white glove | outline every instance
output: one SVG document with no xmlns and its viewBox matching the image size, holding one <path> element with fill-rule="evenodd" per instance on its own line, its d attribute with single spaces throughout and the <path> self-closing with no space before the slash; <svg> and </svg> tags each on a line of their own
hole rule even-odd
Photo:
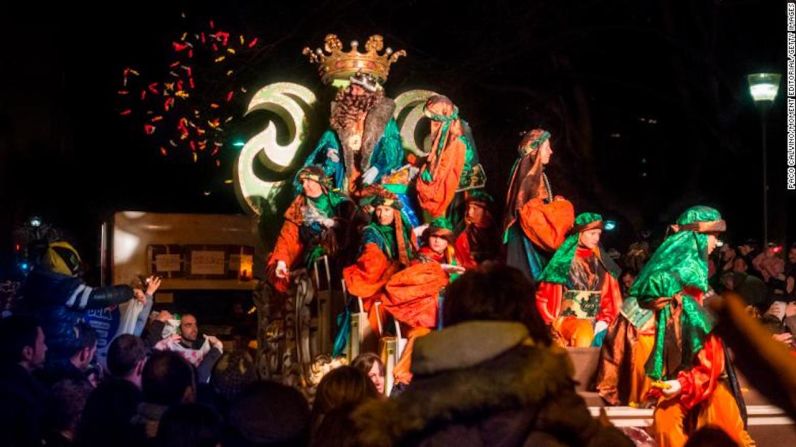
<svg viewBox="0 0 796 447">
<path fill-rule="evenodd" d="M 336 227 L 337 223 L 334 219 L 330 218 L 326 218 L 321 220 L 320 221 L 321 225 L 327 228 L 331 228 Z"/>
<path fill-rule="evenodd" d="M 681 392 L 682 387 L 679 380 L 669 380 L 662 382 L 668 386 L 661 389 L 661 391 L 666 397 L 671 397 L 675 396 Z"/>
<path fill-rule="evenodd" d="M 368 185 L 372 184 L 375 180 L 379 173 L 379 169 L 374 166 L 369 168 L 363 173 L 362 177 L 362 181 L 364 185 Z"/>
<path fill-rule="evenodd" d="M 460 274 L 465 272 L 465 267 L 449 264 L 441 264 L 442 270 L 449 274 Z"/>
<path fill-rule="evenodd" d="M 409 173 L 410 181 L 416 177 L 419 173 L 420 172 L 420 168 L 414 166 L 410 166 L 409 169 Z"/>
<path fill-rule="evenodd" d="M 277 278 L 286 278 L 288 274 L 287 264 L 283 261 L 279 260 L 277 263 L 275 271 Z"/>
<path fill-rule="evenodd" d="M 337 163 L 340 161 L 338 149 L 329 149 L 327 152 L 327 158 L 329 158 L 332 162 Z"/>
<path fill-rule="evenodd" d="M 595 335 L 601 332 L 606 330 L 608 327 L 608 323 L 604 321 L 597 321 L 594 326 L 594 333 Z"/>
</svg>

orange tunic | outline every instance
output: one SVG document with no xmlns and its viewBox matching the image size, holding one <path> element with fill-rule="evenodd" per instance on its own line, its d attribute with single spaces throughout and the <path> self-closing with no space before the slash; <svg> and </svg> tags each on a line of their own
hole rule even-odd
<svg viewBox="0 0 796 447">
<path fill-rule="evenodd" d="M 268 259 L 266 266 L 267 278 L 277 291 L 284 293 L 289 289 L 289 278 L 276 278 L 275 271 L 276 265 L 278 261 L 283 261 L 289 269 L 301 255 L 304 248 L 299 237 L 299 224 L 290 220 L 285 220 L 275 245 L 274 249 Z"/>
<path fill-rule="evenodd" d="M 419 177 L 416 184 L 418 202 L 421 207 L 433 218 L 444 216 L 448 207 L 453 200 L 460 183 L 460 179 L 465 165 L 466 148 L 464 142 L 459 138 L 455 138 L 447 145 L 438 160 L 431 160 L 428 169 L 432 177 L 431 181 L 426 181 Z"/>
<path fill-rule="evenodd" d="M 375 333 L 379 333 L 379 326 L 378 321 L 381 316 L 375 313 L 373 304 L 378 301 L 383 301 L 384 295 L 384 287 L 393 274 L 400 270 L 400 263 L 389 259 L 379 248 L 375 243 L 366 243 L 356 263 L 343 269 L 343 276 L 348 292 L 355 296 L 362 298 L 364 309 L 368 314 L 371 327 Z"/>
<path fill-rule="evenodd" d="M 419 262 L 394 275 L 386 285 L 386 293 L 384 299 L 384 308 L 399 321 L 411 327 L 420 327 L 433 328 L 437 326 L 438 299 L 440 291 L 448 284 L 449 278 L 438 262 Z"/>
<path fill-rule="evenodd" d="M 423 247 L 419 250 L 420 260 L 415 260 L 411 266 L 396 274 L 389 280 L 385 288 L 384 303 L 385 309 L 405 327 L 407 344 L 394 370 L 394 377 L 397 382 L 407 384 L 411 381 L 411 357 L 415 340 L 419 337 L 427 335 L 437 324 L 439 308 L 439 296 L 441 291 L 449 282 L 449 276 L 441 267 L 442 263 L 449 262 L 444 255 L 435 253 L 428 247 Z"/>
<path fill-rule="evenodd" d="M 551 203 L 544 203 L 542 199 L 537 197 L 527 201 L 520 210 L 519 217 L 521 227 L 526 236 L 537 246 L 549 252 L 554 252 L 563 242 L 574 223 L 575 218 L 573 205 L 567 200 L 557 196 Z"/>
</svg>

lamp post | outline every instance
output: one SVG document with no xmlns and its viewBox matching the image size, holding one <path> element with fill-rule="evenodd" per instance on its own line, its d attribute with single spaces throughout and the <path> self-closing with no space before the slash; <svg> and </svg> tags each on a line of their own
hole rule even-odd
<svg viewBox="0 0 796 447">
<path fill-rule="evenodd" d="M 767 160 L 767 139 L 766 135 L 767 113 L 774 101 L 778 92 L 781 76 L 779 73 L 755 73 L 747 76 L 750 93 L 760 111 L 761 120 L 762 138 L 763 198 L 763 247 L 767 247 L 768 243 L 768 205 Z"/>
</svg>

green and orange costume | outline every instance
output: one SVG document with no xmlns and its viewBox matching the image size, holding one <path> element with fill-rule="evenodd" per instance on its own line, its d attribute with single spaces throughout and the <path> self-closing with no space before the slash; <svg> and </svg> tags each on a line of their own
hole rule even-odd
<svg viewBox="0 0 796 447">
<path fill-rule="evenodd" d="M 580 347 L 599 346 L 602 340 L 599 335 L 595 340 L 595 328 L 598 322 L 602 322 L 602 327 L 607 328 L 617 316 L 622 305 L 622 298 L 618 282 L 613 271 L 609 269 L 604 261 L 605 256 L 599 248 L 590 249 L 581 245 L 579 239 L 582 232 L 603 227 L 602 216 L 594 213 L 583 213 L 577 216 L 572 232 L 558 249 L 539 277 L 536 295 L 536 306 L 545 323 L 551 326 L 559 341 L 566 346 Z"/>
<path fill-rule="evenodd" d="M 681 389 L 679 393 L 667 398 L 655 386 L 647 393 L 649 398 L 658 400 L 653 415 L 653 431 L 660 447 L 683 446 L 692 432 L 707 425 L 719 426 L 741 446 L 753 445 L 752 441 L 745 429 L 741 414 L 742 400 L 738 400 L 738 390 L 733 391 L 734 372 L 729 364 L 722 341 L 712 332 L 713 321 L 701 305 L 708 290 L 708 233 L 724 232 L 726 225 L 717 210 L 704 206 L 695 206 L 685 211 L 673 227 L 674 231 L 657 250 L 642 270 L 630 290 L 629 295 L 636 298 L 641 307 L 653 310 L 655 314 L 654 346 L 645 363 L 646 375 L 655 381 L 678 380 Z"/>
<path fill-rule="evenodd" d="M 428 99 L 424 107 L 424 114 L 430 118 L 432 148 L 416 182 L 417 197 L 420 206 L 431 219 L 455 214 L 451 208 L 457 204 L 455 200 L 458 196 L 460 200 L 464 191 L 477 188 L 483 188 L 486 179 L 478 160 L 477 150 L 467 129 L 467 123 L 459 119 L 459 110 L 448 97 L 436 95 Z"/>
<path fill-rule="evenodd" d="M 574 223 L 574 208 L 571 203 L 562 197 L 553 195 L 539 152 L 544 142 L 550 139 L 550 133 L 541 129 L 534 129 L 525 136 L 519 146 L 520 157 L 515 163 L 511 172 L 503 225 L 503 241 L 506 246 L 506 261 L 508 265 L 519 269 L 531 279 L 536 280 L 541 274 L 549 257 L 563 242 Z"/>
</svg>

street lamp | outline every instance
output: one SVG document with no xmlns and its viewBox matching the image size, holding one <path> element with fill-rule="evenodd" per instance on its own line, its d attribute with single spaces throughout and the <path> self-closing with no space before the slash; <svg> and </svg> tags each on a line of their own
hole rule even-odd
<svg viewBox="0 0 796 447">
<path fill-rule="evenodd" d="M 756 73 L 747 76 L 750 93 L 760 111 L 762 134 L 763 186 L 763 247 L 767 247 L 768 243 L 768 204 L 767 193 L 768 189 L 767 178 L 767 142 L 766 133 L 767 113 L 774 101 L 778 92 L 781 76 L 779 73 Z"/>
</svg>

